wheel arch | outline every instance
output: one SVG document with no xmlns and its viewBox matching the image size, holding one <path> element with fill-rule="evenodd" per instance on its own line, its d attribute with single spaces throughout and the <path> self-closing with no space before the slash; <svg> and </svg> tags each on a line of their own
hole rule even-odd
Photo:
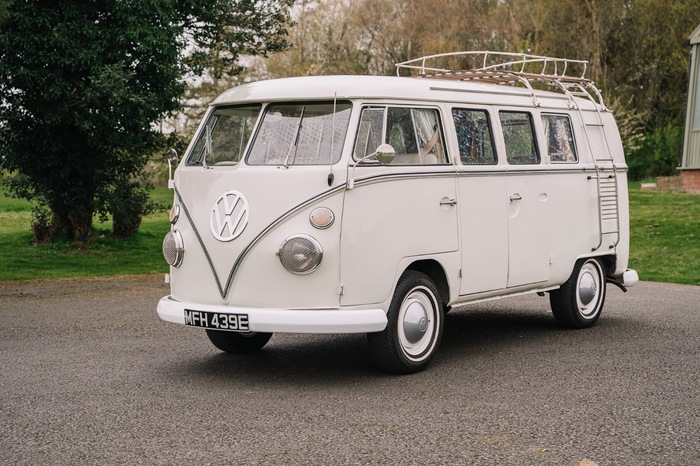
<svg viewBox="0 0 700 466">
<path fill-rule="evenodd" d="M 613 253 L 609 253 L 604 255 L 588 254 L 583 254 L 576 257 L 572 264 L 569 274 L 576 268 L 577 264 L 584 262 L 590 259 L 596 259 L 601 265 L 603 273 L 606 278 L 612 277 L 616 269 L 617 263 L 617 256 Z"/>
<path fill-rule="evenodd" d="M 614 273 L 616 269 L 617 257 L 614 255 L 606 255 L 597 257 L 600 262 L 602 266 L 605 277 L 611 277 L 613 273 Z"/>
<path fill-rule="evenodd" d="M 425 274 L 433 281 L 440 295 L 440 299 L 444 308 L 449 303 L 450 295 L 449 285 L 444 268 L 438 261 L 431 259 L 425 259 L 412 262 L 404 271 L 404 273 L 409 270 L 417 271 Z"/>
</svg>

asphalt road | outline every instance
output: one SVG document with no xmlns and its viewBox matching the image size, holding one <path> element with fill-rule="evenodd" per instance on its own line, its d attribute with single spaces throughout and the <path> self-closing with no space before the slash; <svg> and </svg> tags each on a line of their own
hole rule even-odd
<svg viewBox="0 0 700 466">
<path fill-rule="evenodd" d="M 580 331 L 558 329 L 549 313 L 547 300 L 533 295 L 455 309 L 447 316 L 444 339 L 436 359 L 427 371 L 409 376 L 388 375 L 375 370 L 368 359 L 364 335 L 275 335 L 262 352 L 244 357 L 220 354 L 201 331 L 159 321 L 154 311 L 158 299 L 168 291 L 160 276 L 133 278 L 0 283 L 0 463 L 5 464 L 411 464 L 700 465 L 700 287 L 642 283 L 625 294 L 611 286 L 603 315 L 594 328 Z"/>
</svg>

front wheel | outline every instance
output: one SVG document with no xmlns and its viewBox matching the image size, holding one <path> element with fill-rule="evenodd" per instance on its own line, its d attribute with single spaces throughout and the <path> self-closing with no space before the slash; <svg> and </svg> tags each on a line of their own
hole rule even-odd
<svg viewBox="0 0 700 466">
<path fill-rule="evenodd" d="M 384 331 L 368 334 L 368 342 L 372 358 L 379 367 L 387 371 L 406 374 L 421 371 L 428 366 L 439 346 L 443 329 L 443 313 L 438 291 L 432 280 L 425 274 L 415 271 L 408 271 L 399 280 L 387 315 L 388 323 Z"/>
<path fill-rule="evenodd" d="M 562 326 L 579 329 L 593 326 L 598 319 L 603 308 L 606 292 L 606 283 L 603 269 L 599 261 L 595 257 L 578 261 L 569 279 L 557 290 L 550 292 L 550 303 L 555 320 Z"/>
<path fill-rule="evenodd" d="M 263 333 L 257 332 L 243 333 L 228 331 L 211 330 L 207 328 L 206 333 L 209 339 L 215 347 L 225 352 L 234 354 L 249 353 L 256 352 L 266 345 L 272 336 L 272 333 Z"/>
</svg>

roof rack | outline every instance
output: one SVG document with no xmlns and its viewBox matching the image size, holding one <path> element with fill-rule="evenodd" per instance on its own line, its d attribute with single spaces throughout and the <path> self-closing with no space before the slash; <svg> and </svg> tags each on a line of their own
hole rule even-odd
<svg viewBox="0 0 700 466">
<path fill-rule="evenodd" d="M 593 102 L 601 112 L 606 110 L 601 93 L 593 82 L 585 77 L 588 62 L 584 60 L 575 60 L 517 53 L 486 51 L 462 51 L 424 56 L 396 64 L 397 75 L 401 76 L 403 71 L 414 77 L 467 81 L 477 81 L 486 83 L 517 86 L 521 85 L 530 91 L 535 105 L 540 106 L 532 83 L 542 83 L 566 95 L 572 108 L 577 107 L 575 98 L 579 97 Z M 456 64 L 459 68 L 438 67 L 440 63 Z"/>
</svg>

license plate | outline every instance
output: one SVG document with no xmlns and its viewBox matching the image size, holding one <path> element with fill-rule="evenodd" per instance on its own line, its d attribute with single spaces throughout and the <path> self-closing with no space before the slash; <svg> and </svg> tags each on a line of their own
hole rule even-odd
<svg viewBox="0 0 700 466">
<path fill-rule="evenodd" d="M 185 309 L 184 313 L 185 321 L 185 325 L 211 329 L 244 332 L 249 332 L 249 323 L 247 314 L 239 314 L 219 313 Z"/>
</svg>

